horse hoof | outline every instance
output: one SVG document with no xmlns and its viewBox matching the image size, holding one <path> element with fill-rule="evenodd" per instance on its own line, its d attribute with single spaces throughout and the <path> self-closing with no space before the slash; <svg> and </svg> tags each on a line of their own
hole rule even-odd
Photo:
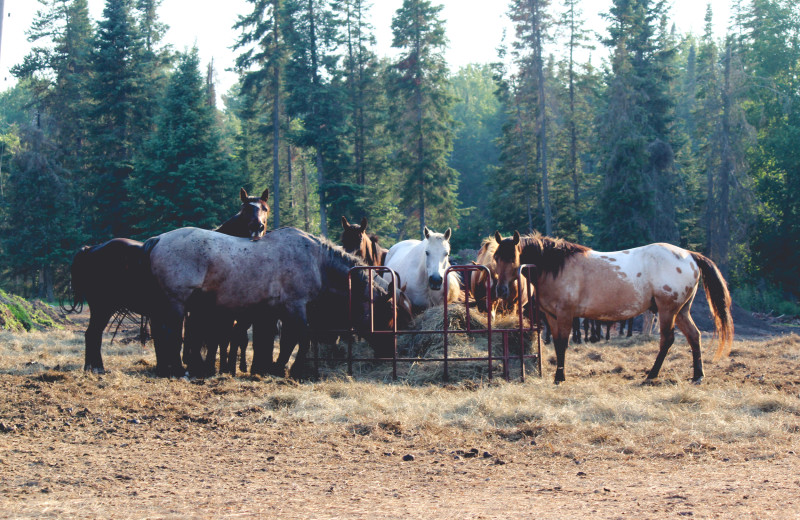
<svg viewBox="0 0 800 520">
<path fill-rule="evenodd" d="M 702 383 L 703 379 L 702 375 L 701 377 L 697 378 L 694 378 L 691 380 L 692 384 L 696 385 L 700 385 Z"/>
</svg>

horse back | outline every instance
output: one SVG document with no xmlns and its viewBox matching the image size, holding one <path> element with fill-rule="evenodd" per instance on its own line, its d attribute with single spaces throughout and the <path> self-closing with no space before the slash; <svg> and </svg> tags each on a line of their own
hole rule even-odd
<svg viewBox="0 0 800 520">
<path fill-rule="evenodd" d="M 146 309 L 149 298 L 149 292 L 153 286 L 145 251 L 141 242 L 123 238 L 116 238 L 99 245 L 82 248 L 74 257 L 71 268 L 72 286 L 77 300 L 86 300 L 90 306 L 102 305 L 117 308 L 124 307 L 139 313 Z"/>
</svg>

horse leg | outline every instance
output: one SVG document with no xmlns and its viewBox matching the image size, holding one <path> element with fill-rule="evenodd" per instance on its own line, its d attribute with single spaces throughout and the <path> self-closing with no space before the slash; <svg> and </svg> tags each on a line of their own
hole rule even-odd
<svg viewBox="0 0 800 520">
<path fill-rule="evenodd" d="M 160 316 L 155 315 L 151 317 L 151 322 L 156 358 L 156 375 L 160 377 L 180 377 L 184 375 L 184 369 L 180 358 L 181 336 L 183 317 L 182 313 L 175 315 L 167 314 Z"/>
<path fill-rule="evenodd" d="M 209 339 L 206 328 L 205 323 L 208 317 L 200 309 L 194 308 L 187 316 L 185 320 L 183 359 L 187 366 L 189 373 L 192 377 L 205 377 L 208 366 L 202 359 L 201 350 L 204 341 L 208 342 Z"/>
<path fill-rule="evenodd" d="M 631 337 L 632 337 L 633 330 L 633 326 L 634 318 L 630 318 L 627 322 L 627 333 L 626 337 L 630 338 Z"/>
<path fill-rule="evenodd" d="M 693 321 L 690 314 L 690 305 L 685 305 L 678 314 L 676 320 L 676 324 L 681 332 L 682 332 L 691 346 L 693 362 L 693 372 L 692 383 L 699 384 L 704 376 L 703 365 L 701 357 L 701 336 L 699 330 Z"/>
<path fill-rule="evenodd" d="M 572 324 L 572 339 L 574 343 L 581 344 L 581 333 L 580 318 L 574 317 Z"/>
<path fill-rule="evenodd" d="M 232 375 L 236 374 L 237 357 L 241 349 L 240 368 L 242 372 L 246 372 L 246 363 L 245 354 L 248 341 L 247 331 L 250 325 L 250 321 L 237 319 L 230 333 L 230 346 L 224 370 Z"/>
<path fill-rule="evenodd" d="M 250 369 L 250 373 L 254 375 L 264 375 L 275 372 L 274 366 L 273 355 L 275 336 L 277 332 L 277 317 L 273 312 L 265 309 L 262 309 L 253 316 L 253 357 Z"/>
<path fill-rule="evenodd" d="M 565 375 L 564 371 L 565 361 L 565 355 L 568 345 L 571 332 L 572 320 L 571 316 L 566 318 L 553 318 L 551 325 L 557 364 L 554 381 L 555 385 L 565 381 Z"/>
<path fill-rule="evenodd" d="M 646 379 L 649 381 L 654 379 L 658 376 L 664 360 L 670 348 L 674 342 L 675 315 L 666 316 L 668 315 L 659 311 L 660 341 L 659 352 L 655 362 L 648 374 Z"/>
<path fill-rule="evenodd" d="M 613 322 L 607 322 L 606 325 L 606 331 L 605 340 L 608 341 L 610 340 L 610 331 L 613 324 Z"/>
<path fill-rule="evenodd" d="M 90 307 L 90 321 L 85 334 L 85 361 L 84 370 L 102 374 L 105 373 L 101 352 L 102 334 L 109 321 L 113 315 L 111 308 L 98 309 L 96 304 L 94 307 Z"/>
</svg>

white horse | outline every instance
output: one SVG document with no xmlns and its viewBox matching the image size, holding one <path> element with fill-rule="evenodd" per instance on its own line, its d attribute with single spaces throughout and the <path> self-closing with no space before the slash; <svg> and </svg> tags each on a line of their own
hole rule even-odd
<svg viewBox="0 0 800 520">
<path fill-rule="evenodd" d="M 404 240 L 391 247 L 386 257 L 385 266 L 390 268 L 397 272 L 400 277 L 401 285 L 405 285 L 406 296 L 410 299 L 414 306 L 423 309 L 443 304 L 445 296 L 442 289 L 445 272 L 450 266 L 449 262 L 451 229 L 449 227 L 444 234 L 434 232 L 424 227 L 424 240 Z M 456 301 L 461 292 L 458 275 L 451 272 L 448 277 L 448 287 L 447 302 Z"/>
</svg>

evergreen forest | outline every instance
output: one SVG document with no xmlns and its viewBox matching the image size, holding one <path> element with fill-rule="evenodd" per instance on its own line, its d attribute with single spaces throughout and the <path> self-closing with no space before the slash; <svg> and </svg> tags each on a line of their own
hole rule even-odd
<svg viewBox="0 0 800 520">
<path fill-rule="evenodd" d="M 792 0 L 738 0 L 722 38 L 715 33 L 715 13 L 708 6 L 702 34 L 678 33 L 665 0 L 611 0 L 601 35 L 589 30 L 578 0 L 506 0 L 513 29 L 498 46 L 496 61 L 450 70 L 444 56 L 449 38 L 436 0 L 404 0 L 391 21 L 393 58 L 377 56 L 367 0 L 250 0 L 232 30 L 238 84 L 218 97 L 214 63 L 201 63 L 197 49 L 175 50 L 163 41 L 167 28 L 158 17 L 160 0 L 107 0 L 100 20 L 90 18 L 87 0 L 39 0 L 41 8 L 27 34 L 33 50 L 11 69 L 17 84 L 0 93 L 0 282 L 6 291 L 53 301 L 68 291 L 70 261 L 80 247 L 118 237 L 144 239 L 181 226 L 213 228 L 238 211 L 240 186 L 255 195 L 269 187 L 273 227 L 294 226 L 338 241 L 341 215 L 356 223 L 364 216 L 384 246 L 420 236 L 423 228 L 453 229 L 453 251 L 476 249 L 489 234 L 538 231 L 606 251 L 665 241 L 710 256 L 724 272 L 737 302 L 754 310 L 798 313 L 800 276 L 800 6 Z"/>
</svg>

